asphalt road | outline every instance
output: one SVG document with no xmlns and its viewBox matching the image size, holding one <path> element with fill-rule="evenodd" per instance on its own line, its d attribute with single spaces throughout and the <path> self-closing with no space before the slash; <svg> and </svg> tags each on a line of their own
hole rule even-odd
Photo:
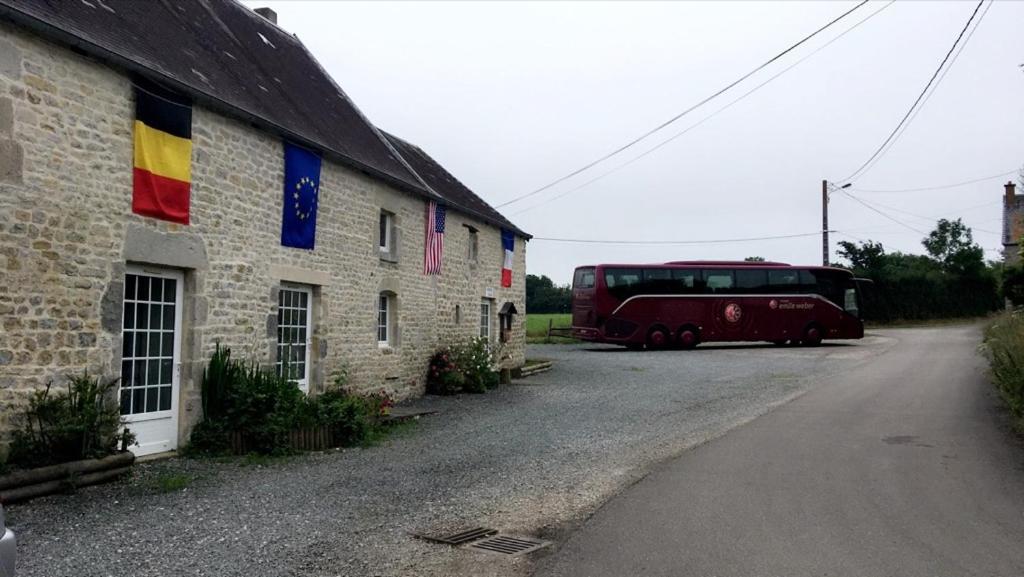
<svg viewBox="0 0 1024 577">
<path fill-rule="evenodd" d="M 985 361 L 977 354 L 978 326 L 885 331 L 898 341 L 881 354 L 834 375 L 797 399 L 667 463 L 604 506 L 554 554 L 541 561 L 537 576 L 698 576 L 705 577 L 890 576 L 1024 576 L 1024 448 L 1010 431 L 985 373 Z"/>
</svg>

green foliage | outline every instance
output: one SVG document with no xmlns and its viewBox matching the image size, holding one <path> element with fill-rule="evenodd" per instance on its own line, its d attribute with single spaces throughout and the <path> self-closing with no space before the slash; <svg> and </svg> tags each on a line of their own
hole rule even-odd
<svg viewBox="0 0 1024 577">
<path fill-rule="evenodd" d="M 325 426 L 331 428 L 342 445 L 357 445 L 373 429 L 379 426 L 382 409 L 391 405 L 391 399 L 385 393 L 364 397 L 349 394 L 340 386 L 347 384 L 348 376 L 344 366 L 335 376 L 336 387 L 317 396 L 308 396 L 294 383 L 272 369 L 231 359 L 230 349 L 218 347 L 204 371 L 203 388 L 204 420 L 195 427 L 190 438 L 189 452 L 200 454 L 224 454 L 229 451 L 231 435 L 236 433 L 244 437 L 248 448 L 259 454 L 276 455 L 290 452 L 289 440 L 292 430 Z"/>
<path fill-rule="evenodd" d="M 841 241 L 837 253 L 848 261 L 856 276 L 872 279 L 874 284 L 864 286 L 862 293 L 862 314 L 866 320 L 887 322 L 899 320 L 923 320 L 984 315 L 998 308 L 1000 304 L 997 272 L 983 261 L 983 250 L 972 242 L 970 230 L 959 221 L 942 221 L 923 243 L 931 256 L 886 252 L 881 244 L 869 241 L 859 244 Z"/>
<path fill-rule="evenodd" d="M 556 286 L 549 277 L 532 275 L 527 274 L 526 279 L 526 313 L 566 313 L 570 311 L 571 303 L 571 286 Z"/>
<path fill-rule="evenodd" d="M 180 491 L 188 487 L 194 479 L 190 475 L 179 473 L 165 473 L 156 477 L 152 482 L 152 487 L 155 492 L 162 493 L 168 493 Z"/>
<path fill-rule="evenodd" d="M 499 354 L 499 347 L 491 344 L 486 338 L 481 337 L 454 344 L 435 353 L 429 362 L 427 381 L 427 392 L 431 394 L 451 395 L 458 392 L 475 393 L 484 393 L 487 389 L 496 387 L 499 381 L 498 373 L 494 370 Z"/>
<path fill-rule="evenodd" d="M 129 444 L 134 441 L 134 435 L 125 429 L 125 422 L 120 413 L 120 409 L 114 398 L 117 390 L 118 378 L 106 381 L 90 377 L 87 371 L 81 375 L 68 377 L 67 391 L 53 391 L 51 382 L 45 389 L 33 393 L 25 413 L 23 427 L 15 432 L 9 457 L 9 463 L 19 467 L 33 467 L 106 456 L 116 453 L 122 443 Z"/>
<path fill-rule="evenodd" d="M 986 331 L 985 344 L 996 384 L 1002 396 L 1015 417 L 1024 425 L 1024 310 L 1017 310 L 1002 314 Z"/>
<path fill-rule="evenodd" d="M 1005 267 L 1002 271 L 1001 285 L 1002 295 L 1016 306 L 1024 306 L 1024 266 L 1019 264 L 1017 265 Z"/>
</svg>

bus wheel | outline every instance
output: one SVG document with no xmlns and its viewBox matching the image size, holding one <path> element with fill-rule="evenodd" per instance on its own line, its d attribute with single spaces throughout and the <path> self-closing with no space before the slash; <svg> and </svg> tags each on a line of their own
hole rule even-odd
<svg viewBox="0 0 1024 577">
<path fill-rule="evenodd" d="M 632 351 L 638 351 L 643 349 L 645 347 L 641 344 L 634 343 L 630 343 L 625 345 L 626 349 Z"/>
<path fill-rule="evenodd" d="M 694 327 L 689 325 L 681 327 L 677 335 L 677 342 L 680 347 L 684 349 L 691 349 L 697 346 L 699 342 L 699 331 Z"/>
<path fill-rule="evenodd" d="M 817 346 L 821 344 L 822 340 L 822 330 L 818 325 L 812 324 L 805 329 L 802 342 L 805 346 Z"/>
<path fill-rule="evenodd" d="M 770 341 L 776 346 L 784 346 L 789 342 L 785 339 L 780 339 L 782 340 L 778 340 Z"/>
<path fill-rule="evenodd" d="M 669 342 L 669 336 L 667 331 L 664 327 L 656 326 L 649 331 L 647 338 L 648 347 L 652 349 L 661 349 L 666 347 Z"/>
</svg>

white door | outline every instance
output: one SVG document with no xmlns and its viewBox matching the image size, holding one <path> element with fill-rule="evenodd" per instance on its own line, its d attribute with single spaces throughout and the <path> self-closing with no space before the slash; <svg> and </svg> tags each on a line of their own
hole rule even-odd
<svg viewBox="0 0 1024 577">
<path fill-rule="evenodd" d="M 154 268 L 129 266 L 126 273 L 124 287 L 120 408 L 136 438 L 136 444 L 130 449 L 138 456 L 170 451 L 177 448 L 183 277 L 181 272 Z"/>
</svg>

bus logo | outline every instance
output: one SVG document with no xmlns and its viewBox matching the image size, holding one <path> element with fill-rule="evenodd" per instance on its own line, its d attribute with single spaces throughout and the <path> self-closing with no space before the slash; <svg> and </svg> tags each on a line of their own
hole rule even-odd
<svg viewBox="0 0 1024 577">
<path fill-rule="evenodd" d="M 726 320 L 731 323 L 736 323 L 740 321 L 742 314 L 742 309 L 738 304 L 734 303 L 729 303 L 725 308 L 724 315 Z"/>
<path fill-rule="evenodd" d="M 770 309 L 774 310 L 778 308 L 778 301 L 774 299 L 771 299 L 768 304 Z"/>
</svg>

